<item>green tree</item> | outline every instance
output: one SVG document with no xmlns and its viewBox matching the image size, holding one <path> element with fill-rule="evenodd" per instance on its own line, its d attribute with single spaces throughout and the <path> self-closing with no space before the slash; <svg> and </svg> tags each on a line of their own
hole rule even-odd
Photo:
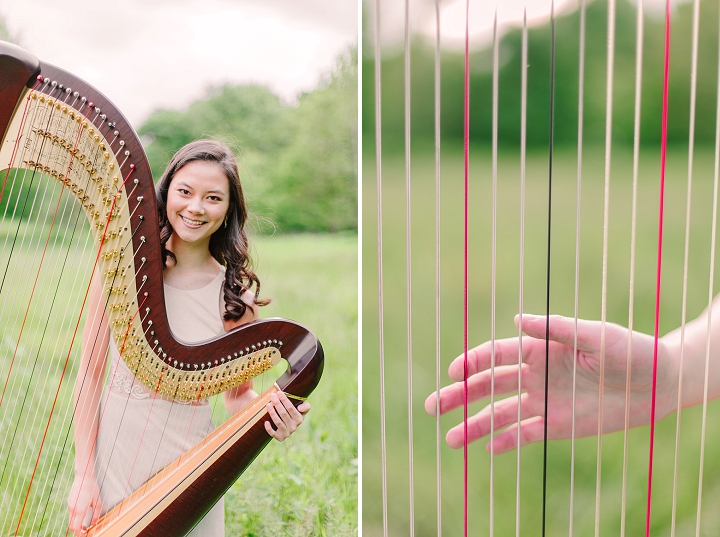
<svg viewBox="0 0 720 537">
<path fill-rule="evenodd" d="M 266 87 L 250 85 L 225 86 L 212 90 L 206 99 L 192 103 L 186 111 L 158 110 L 138 131 L 147 141 L 146 151 L 155 177 L 159 178 L 173 153 L 188 142 L 203 137 L 220 138 L 236 151 L 249 204 L 262 232 L 272 232 L 276 226 L 282 231 L 333 231 L 357 228 L 357 72 L 357 51 L 354 47 L 340 56 L 334 69 L 315 90 L 301 96 L 296 106 L 285 105 Z"/>
<path fill-rule="evenodd" d="M 271 217 L 282 230 L 338 231 L 357 228 L 357 121 L 358 113 L 357 90 L 358 79 L 357 64 L 357 49 L 353 48 L 339 58 L 335 69 L 324 87 L 302 96 L 297 108 L 291 112 L 295 135 L 290 145 L 280 156 L 278 164 L 273 168 L 264 197 L 273 211 Z"/>
<path fill-rule="evenodd" d="M 556 18 L 555 69 L 555 144 L 574 145 L 577 141 L 579 38 L 580 12 L 574 11 Z M 603 144 L 606 110 L 607 0 L 596 0 L 587 5 L 584 114 L 584 138 L 587 143 Z M 616 142 L 631 143 L 633 134 L 635 75 L 636 7 L 628 0 L 618 0 L 616 9 L 615 55 L 613 99 L 613 137 Z M 688 2 L 677 6 L 673 12 L 671 48 L 670 97 L 668 140 L 672 143 L 687 143 L 689 121 L 692 15 L 692 5 Z M 551 52 L 550 22 L 528 30 L 528 146 L 543 147 L 548 144 Z M 651 12 L 644 19 L 641 137 L 643 143 L 656 144 L 660 141 L 664 56 L 664 19 Z M 716 101 L 718 2 L 702 2 L 700 9 L 697 118 L 706 120 L 697 122 L 696 138 L 699 143 L 714 143 L 714 121 Z M 500 39 L 499 118 L 498 132 L 501 143 L 518 147 L 520 132 L 521 29 L 515 27 Z M 431 143 L 434 135 L 433 99 L 434 69 L 434 52 L 425 41 L 416 40 L 411 51 L 412 93 L 412 136 L 414 141 Z M 470 136 L 472 142 L 488 143 L 492 134 L 492 49 L 486 48 L 471 53 L 471 115 Z M 385 56 L 382 61 L 383 107 L 383 140 L 387 150 L 401 150 L 404 138 L 403 54 Z M 461 143 L 463 130 L 463 79 L 464 61 L 461 53 L 445 51 L 442 56 L 441 124 L 443 139 L 451 143 Z M 367 55 L 364 59 L 363 96 L 363 134 L 371 139 L 374 135 L 374 59 Z"/>
</svg>

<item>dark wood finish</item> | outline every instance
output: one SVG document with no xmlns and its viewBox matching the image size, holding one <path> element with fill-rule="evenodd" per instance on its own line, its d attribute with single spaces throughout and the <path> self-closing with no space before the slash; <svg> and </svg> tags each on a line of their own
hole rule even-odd
<svg viewBox="0 0 720 537">
<path fill-rule="evenodd" d="M 40 64 L 39 60 L 20 47 L 0 40 L 0 132 L 3 136 L 2 140 L 4 141 L 7 126 L 13 116 L 22 92 L 27 87 L 33 86 L 40 71 Z M 7 163 L 0 163 L 0 170 L 4 169 Z"/>
</svg>

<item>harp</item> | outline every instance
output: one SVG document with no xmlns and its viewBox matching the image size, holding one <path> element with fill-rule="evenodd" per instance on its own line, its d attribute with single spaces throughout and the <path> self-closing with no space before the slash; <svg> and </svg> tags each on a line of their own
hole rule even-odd
<svg viewBox="0 0 720 537">
<path fill-rule="evenodd" d="M 263 426 L 269 419 L 264 407 L 272 392 L 288 392 L 296 405 L 316 387 L 323 370 L 323 350 L 315 335 L 296 323 L 281 319 L 262 319 L 205 342 L 189 345 L 178 342 L 170 331 L 164 306 L 159 236 L 153 179 L 140 141 L 120 112 L 101 93 L 64 70 L 45 64 L 14 45 L 0 42 L 0 116 L 2 176 L 2 272 L 3 387 L 0 402 L 5 440 L 2 449 L 2 533 L 17 535 L 59 535 L 67 532 L 65 477 L 73 409 L 69 378 L 76 368 L 71 361 L 86 300 L 90 273 L 101 274 L 109 328 L 127 366 L 151 389 L 163 396 L 189 402 L 225 391 L 265 371 L 282 358 L 289 367 L 271 388 L 160 473 L 88 531 L 88 535 L 185 535 L 218 500 L 270 440 Z M 62 295 L 75 286 L 84 289 L 61 307 Z M 37 432 L 28 433 L 37 419 L 43 424 Z M 28 468 L 19 461 L 32 461 Z"/>
<path fill-rule="evenodd" d="M 655 424 L 654 472 L 648 472 L 650 427 L 636 427 L 608 435 L 547 442 L 547 472 L 543 472 L 543 443 L 525 445 L 509 454 L 493 455 L 484 449 L 499 427 L 468 448 L 469 483 L 463 492 L 463 453 L 448 448 L 443 437 L 449 428 L 464 420 L 460 410 L 435 422 L 422 409 L 426 395 L 450 382 L 446 372 L 451 359 L 463 355 L 463 328 L 470 333 L 464 348 L 520 335 L 512 320 L 519 312 L 545 314 L 546 266 L 552 261 L 550 312 L 585 319 L 602 319 L 653 334 L 660 163 L 661 113 L 639 114 L 649 100 L 662 104 L 663 47 L 652 48 L 643 37 L 643 2 L 578 2 L 556 19 L 556 43 L 566 42 L 564 67 L 572 56 L 573 71 L 556 71 L 556 99 L 572 100 L 577 116 L 555 116 L 556 125 L 579 125 L 573 147 L 527 150 L 532 118 L 544 113 L 543 136 L 549 131 L 551 22 L 535 31 L 519 24 L 504 42 L 498 33 L 485 50 L 472 52 L 468 63 L 485 76 L 482 87 L 472 86 L 469 105 L 474 135 L 470 135 L 469 210 L 462 211 L 465 195 L 461 107 L 462 54 L 446 54 L 440 49 L 442 4 L 405 3 L 405 54 L 385 45 L 388 26 L 399 20 L 400 3 L 367 2 L 375 54 L 364 70 L 376 83 L 366 85 L 365 106 L 374 107 L 374 125 L 366 129 L 365 199 L 378 200 L 365 208 L 366 285 L 364 396 L 364 531 L 370 535 L 468 535 L 707 535 L 715 531 L 713 504 L 706 491 L 715 488 L 717 400 L 677 410 Z M 717 186 L 717 4 L 693 2 L 675 10 L 669 110 L 683 126 L 682 150 L 668 151 L 660 327 L 661 335 L 699 315 L 717 291 L 714 262 Z M 612 79 L 615 21 L 622 21 L 624 44 L 635 43 L 629 77 Z M 602 34 L 603 60 L 591 63 L 583 41 L 593 27 Z M 612 133 L 619 111 L 634 120 L 625 148 Z M 409 22 L 422 18 L 436 48 L 417 46 Z M 510 110 L 518 138 L 499 137 L 498 114 Z M 469 407 L 470 416 L 507 398 L 499 390 Z M 482 2 L 456 2 L 455 18 L 482 11 Z M 464 320 L 463 268 L 469 267 L 469 320 Z M 552 235 L 548 237 L 548 164 L 552 165 Z M 591 84 L 607 89 L 599 103 L 582 96 Z M 389 389 L 388 378 L 407 377 L 408 389 Z M 405 128 L 405 153 L 393 151 L 392 136 L 401 137 Z M 695 134 L 706 133 L 709 147 L 694 149 Z M 662 20 L 655 19 L 654 36 L 663 35 Z M 700 115 L 700 94 L 712 110 Z M 404 83 L 394 75 L 405 61 Z M 610 271 L 603 267 L 604 245 L 610 260 Z M 435 117 L 421 113 L 435 102 Z M 652 502 L 648 501 L 648 475 L 652 477 Z M 639 133 L 654 142 L 641 147 Z M 431 134 L 420 139 L 421 123 Z M 396 118 L 405 103 L 405 121 Z M 543 495 L 543 473 L 547 480 L 547 496 Z M 584 143 L 593 136 L 599 147 Z M 607 201 L 609 223 L 602 212 Z M 469 236 L 466 258 L 463 237 Z M 695 85 L 704 75 L 706 86 Z"/>
</svg>

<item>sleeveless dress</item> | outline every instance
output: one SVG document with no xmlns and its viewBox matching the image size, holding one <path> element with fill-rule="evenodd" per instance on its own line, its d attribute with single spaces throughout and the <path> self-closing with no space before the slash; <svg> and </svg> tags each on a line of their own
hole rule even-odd
<svg viewBox="0 0 720 537">
<path fill-rule="evenodd" d="M 101 401 L 99 429 L 95 452 L 95 467 L 104 513 L 114 507 L 151 477 L 201 440 L 214 429 L 211 406 L 207 400 L 196 402 L 180 402 L 157 397 L 137 379 L 119 357 L 118 350 L 111 337 L 110 344 L 110 357 L 109 382 Z M 182 290 L 164 285 L 167 315 L 170 327 L 176 338 L 189 343 L 202 341 L 225 332 L 221 316 L 222 292 L 225 271 L 221 270 L 212 282 L 200 289 Z M 188 535 L 194 537 L 224 537 L 224 504 L 222 498 Z"/>
</svg>

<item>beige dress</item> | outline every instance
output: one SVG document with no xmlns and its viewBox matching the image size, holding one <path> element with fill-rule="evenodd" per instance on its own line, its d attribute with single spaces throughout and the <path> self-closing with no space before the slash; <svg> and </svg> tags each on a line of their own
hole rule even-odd
<svg viewBox="0 0 720 537">
<path fill-rule="evenodd" d="M 101 413 L 95 458 L 96 476 L 100 487 L 103 511 L 107 511 L 119 503 L 151 477 L 201 440 L 214 429 L 209 401 L 205 400 L 198 403 L 184 403 L 153 396 L 152 392 L 138 381 L 119 357 L 119 353 L 111 337 L 109 383 L 101 403 Z M 195 290 L 181 290 L 164 285 L 167 315 L 170 327 L 177 339 L 191 343 L 205 340 L 224 332 L 221 314 L 221 291 L 225 273 L 223 269 L 209 285 Z M 224 537 L 224 504 L 222 499 L 188 535 L 194 537 Z"/>
</svg>

